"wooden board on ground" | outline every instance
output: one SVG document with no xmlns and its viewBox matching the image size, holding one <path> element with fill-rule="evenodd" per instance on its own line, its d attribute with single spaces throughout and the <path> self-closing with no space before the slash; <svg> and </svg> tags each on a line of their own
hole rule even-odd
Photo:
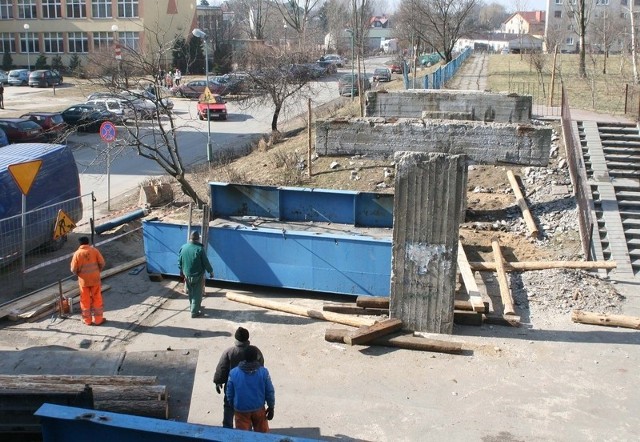
<svg viewBox="0 0 640 442">
<path fill-rule="evenodd" d="M 640 317 L 626 316 L 627 315 L 600 314 L 578 310 L 574 310 L 571 317 L 573 322 L 594 325 L 620 327 L 640 330 Z"/>
<path fill-rule="evenodd" d="M 52 309 L 55 311 L 59 300 L 59 295 L 54 300 L 44 301 L 41 304 L 34 307 L 29 310 L 23 311 L 16 310 L 11 312 L 7 317 L 10 321 L 27 320 L 38 316 L 43 313 L 48 312 Z M 79 295 L 79 289 L 76 282 L 76 288 L 64 294 L 64 296 L 73 299 Z M 110 290 L 111 286 L 103 284 L 101 290 L 103 293 Z"/>
<path fill-rule="evenodd" d="M 116 375 L 112 376 L 104 375 L 29 375 L 20 374 L 16 375 L 0 375 L 0 385 L 5 383 L 12 382 L 45 383 L 54 383 L 58 382 L 68 384 L 115 385 L 153 385 L 158 383 L 158 376 L 126 376 Z"/>
<path fill-rule="evenodd" d="M 343 314 L 360 315 L 374 315 L 372 316 L 389 315 L 389 309 L 371 308 L 367 308 L 359 307 L 354 304 L 350 303 L 335 303 L 331 304 L 323 304 L 323 311 L 326 311 Z"/>
<path fill-rule="evenodd" d="M 358 296 L 356 299 L 356 305 L 359 307 L 368 308 L 372 308 L 389 309 L 389 302 L 390 302 L 388 297 L 364 296 Z"/>
<path fill-rule="evenodd" d="M 344 338 L 344 342 L 350 345 L 362 345 L 371 341 L 402 329 L 403 324 L 401 319 L 387 319 L 370 326 L 362 327 L 355 331 L 350 333 Z"/>
<path fill-rule="evenodd" d="M 400 335 L 396 336 L 386 336 L 369 341 L 369 345 L 375 345 L 415 350 L 448 353 L 455 354 L 459 354 L 463 352 L 462 344 L 454 342 L 450 342 L 431 339 L 407 335 Z M 344 338 L 351 332 L 346 329 L 327 329 L 325 333 L 325 340 L 329 342 L 335 342 L 344 343 Z"/>
<path fill-rule="evenodd" d="M 481 294 L 476 283 L 474 275 L 469 263 L 461 241 L 459 241 L 458 244 L 457 265 L 463 280 L 465 288 L 469 296 L 469 300 L 475 312 L 485 313 L 485 308 Z"/>
<path fill-rule="evenodd" d="M 563 269 L 616 269 L 618 264 L 614 261 L 523 261 L 519 262 L 503 262 L 505 271 L 514 272 L 518 272 L 530 270 Z M 470 262 L 471 269 L 475 271 L 496 271 L 496 262 L 479 262 Z"/>
</svg>

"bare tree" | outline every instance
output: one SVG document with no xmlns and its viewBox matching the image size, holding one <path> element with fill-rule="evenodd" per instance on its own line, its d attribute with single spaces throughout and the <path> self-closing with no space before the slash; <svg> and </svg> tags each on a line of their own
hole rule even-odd
<svg viewBox="0 0 640 442">
<path fill-rule="evenodd" d="M 285 0 L 282 4 L 276 1 L 276 6 L 283 18 L 284 22 L 299 34 L 299 48 L 305 46 L 306 36 L 307 30 L 311 16 L 314 14 L 320 0 Z"/>
<path fill-rule="evenodd" d="M 289 51 L 282 51 L 266 45 L 255 45 L 248 48 L 238 56 L 238 62 L 240 67 L 246 70 L 251 86 L 257 93 L 241 100 L 241 105 L 259 107 L 272 104 L 274 108 L 271 124 L 271 128 L 274 135 L 278 133 L 278 121 L 286 101 L 296 95 L 310 92 L 310 84 L 313 80 L 314 75 L 312 70 L 304 64 L 299 64 L 300 60 L 306 60 L 307 54 Z"/>
<path fill-rule="evenodd" d="M 600 11 L 595 13 L 591 23 L 591 37 L 592 50 L 601 51 L 604 55 L 602 73 L 607 74 L 607 60 L 611 49 L 621 38 L 626 30 L 626 24 L 622 18 L 617 14 L 611 14 L 608 8 L 604 8 Z"/>
<path fill-rule="evenodd" d="M 230 7 L 239 17 L 238 22 L 241 26 L 241 30 L 249 39 L 264 40 L 266 35 L 265 34 L 269 18 L 272 13 L 271 9 L 273 4 L 270 0 L 231 0 Z"/>
<path fill-rule="evenodd" d="M 571 0 L 564 3 L 567 14 L 572 22 L 574 32 L 578 35 L 579 43 L 579 75 L 584 78 L 586 75 L 586 36 L 592 13 L 595 2 L 592 0 Z"/>
<path fill-rule="evenodd" d="M 636 16 L 635 5 L 635 1 L 629 1 L 626 9 L 628 18 L 630 22 L 630 35 L 631 57 L 633 69 L 633 78 L 634 84 L 640 84 L 640 75 L 638 70 L 637 55 L 637 31 L 635 26 Z"/>
<path fill-rule="evenodd" d="M 453 59 L 453 50 L 456 43 L 463 33 L 474 27 L 469 20 L 478 0 L 403 0 L 399 8 L 402 19 L 402 25 L 409 27 L 416 38 L 433 47 L 447 63 Z"/>
</svg>

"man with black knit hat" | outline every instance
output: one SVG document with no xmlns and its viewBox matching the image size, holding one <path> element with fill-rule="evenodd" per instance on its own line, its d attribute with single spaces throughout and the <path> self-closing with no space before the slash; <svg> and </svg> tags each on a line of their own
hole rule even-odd
<svg viewBox="0 0 640 442">
<path fill-rule="evenodd" d="M 269 432 L 268 421 L 273 419 L 275 403 L 275 390 L 268 370 L 257 361 L 259 350 L 254 346 L 249 345 L 245 350 L 245 360 L 239 363 L 237 367 L 231 370 L 226 387 L 226 394 L 234 408 L 235 427 L 239 429 L 265 433 Z M 265 410 L 265 402 L 267 407 Z"/>
<path fill-rule="evenodd" d="M 226 384 L 231 370 L 237 366 L 240 362 L 245 360 L 245 349 L 250 346 L 249 335 L 249 330 L 239 326 L 235 333 L 235 345 L 225 350 L 221 356 L 216 369 L 213 380 L 218 394 L 225 390 L 225 395 L 223 401 L 223 427 L 228 428 L 233 428 L 233 423 L 234 409 L 232 404 L 226 394 L 225 384 Z M 262 354 L 258 349 L 258 355 L 257 359 L 260 365 L 264 365 L 264 359 Z"/>
</svg>

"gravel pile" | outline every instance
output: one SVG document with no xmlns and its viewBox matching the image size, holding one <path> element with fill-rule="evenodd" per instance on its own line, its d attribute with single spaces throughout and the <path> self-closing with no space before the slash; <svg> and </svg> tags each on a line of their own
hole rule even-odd
<svg viewBox="0 0 640 442">
<path fill-rule="evenodd" d="M 530 271 L 510 274 L 512 295 L 519 310 L 529 310 L 531 318 L 538 315 L 547 316 L 551 314 L 565 314 L 577 309 L 597 313 L 603 313 L 616 314 L 621 312 L 621 306 L 625 298 L 617 292 L 614 285 L 610 281 L 595 274 L 581 270 L 559 269 L 552 269 L 539 271 Z"/>
</svg>

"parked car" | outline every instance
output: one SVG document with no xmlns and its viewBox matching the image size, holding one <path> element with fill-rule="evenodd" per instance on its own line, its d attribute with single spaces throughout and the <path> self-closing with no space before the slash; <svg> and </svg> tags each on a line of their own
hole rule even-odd
<svg viewBox="0 0 640 442">
<path fill-rule="evenodd" d="M 376 81 L 383 82 L 387 82 L 391 81 L 391 73 L 390 69 L 386 68 L 376 68 L 373 73 L 373 80 Z"/>
<path fill-rule="evenodd" d="M 334 64 L 338 67 L 341 68 L 346 64 L 346 60 L 344 58 L 337 54 L 327 54 L 319 58 L 318 62 L 329 62 Z"/>
<path fill-rule="evenodd" d="M 199 99 L 197 106 L 197 111 L 199 119 L 202 120 L 216 118 L 223 120 L 227 120 L 227 114 L 226 101 L 224 101 L 220 95 L 210 93 L 208 98 L 205 93 L 199 97 Z"/>
<path fill-rule="evenodd" d="M 9 144 L 8 138 L 4 130 L 0 129 L 0 148 Z"/>
<path fill-rule="evenodd" d="M 127 100 L 113 97 L 102 97 L 89 100 L 85 103 L 105 108 L 116 115 L 118 121 L 123 123 L 128 120 L 136 118 L 136 112 L 134 108 Z"/>
<path fill-rule="evenodd" d="M 352 92 L 354 96 L 359 94 L 359 83 L 361 82 L 364 91 L 371 89 L 371 83 L 367 76 L 362 74 L 346 74 L 341 76 L 338 83 L 339 91 L 340 95 L 347 95 L 351 96 Z M 359 82 L 358 77 L 360 75 L 361 80 Z"/>
<path fill-rule="evenodd" d="M 397 73 L 402 74 L 404 70 L 405 65 L 404 61 L 397 61 L 388 66 L 392 74 L 393 73 Z M 410 68 L 408 67 L 407 66 L 408 72 L 409 73 L 410 72 Z"/>
<path fill-rule="evenodd" d="M 182 85 L 174 87 L 173 91 L 176 96 L 188 98 L 197 98 L 204 93 L 205 89 L 207 86 L 212 94 L 223 95 L 226 93 L 226 88 L 224 85 L 211 80 L 207 81 L 203 80 L 194 80 Z"/>
<path fill-rule="evenodd" d="M 145 100 L 154 106 L 154 111 L 159 110 L 160 114 L 166 114 L 174 108 L 174 102 L 167 96 L 168 90 L 159 86 L 158 88 L 152 87 L 148 87 L 145 89 L 137 89 L 121 93 L 130 99 L 134 96 L 136 99 Z M 157 92 L 159 92 L 160 98 L 155 97 Z M 158 109 L 155 109 L 156 101 L 158 105 Z M 149 107 L 147 103 L 144 107 Z"/>
<path fill-rule="evenodd" d="M 20 118 L 25 118 L 35 122 L 42 127 L 44 134 L 46 140 L 51 142 L 64 143 L 67 135 L 68 125 L 65 123 L 61 113 L 57 112 L 30 112 L 22 115 Z"/>
<path fill-rule="evenodd" d="M 235 74 L 224 74 L 226 75 L 217 76 L 213 78 L 214 82 L 224 86 L 225 88 L 225 94 L 237 94 L 245 92 L 248 88 L 246 76 Z"/>
<path fill-rule="evenodd" d="M 8 74 L 6 71 L 2 70 L 0 70 L 0 83 L 4 84 L 8 84 Z"/>
<path fill-rule="evenodd" d="M 126 100 L 132 108 L 133 108 L 138 119 L 151 119 L 155 118 L 158 110 L 154 102 L 142 97 L 138 92 L 134 91 L 123 91 L 117 96 L 122 99 Z"/>
<path fill-rule="evenodd" d="M 8 84 L 17 86 L 24 85 L 28 85 L 29 77 L 29 70 L 25 69 L 14 69 L 9 72 L 8 80 Z"/>
<path fill-rule="evenodd" d="M 4 118 L 0 120 L 0 128 L 6 133 L 9 143 L 41 142 L 45 140 L 44 132 L 41 126 L 31 120 L 22 118 Z"/>
<path fill-rule="evenodd" d="M 28 83 L 30 87 L 45 87 L 56 86 L 62 84 L 63 78 L 57 71 L 53 70 L 37 70 L 30 73 L 29 76 Z"/>
<path fill-rule="evenodd" d="M 324 75 L 331 75 L 337 73 L 337 68 L 336 64 L 330 61 L 322 60 L 318 60 L 315 64 L 324 70 Z"/>
<path fill-rule="evenodd" d="M 106 121 L 117 122 L 117 116 L 113 113 L 106 109 L 106 107 L 98 104 L 90 104 L 84 103 L 71 106 L 61 113 L 64 120 L 68 125 L 75 127 L 78 131 L 93 132 L 98 132 L 102 123 Z"/>
</svg>

